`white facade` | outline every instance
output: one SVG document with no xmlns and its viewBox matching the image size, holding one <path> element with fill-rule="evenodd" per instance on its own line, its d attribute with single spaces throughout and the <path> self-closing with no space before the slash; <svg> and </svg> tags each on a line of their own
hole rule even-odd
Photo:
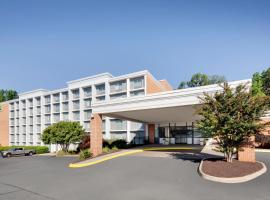
<svg viewBox="0 0 270 200">
<path fill-rule="evenodd" d="M 50 125 L 62 121 L 77 121 L 85 128 L 86 132 L 90 132 L 90 122 L 92 111 L 92 103 L 113 101 L 117 101 L 118 99 L 129 98 L 146 95 L 146 75 L 150 72 L 146 71 L 142 71 L 122 76 L 114 77 L 110 73 L 105 73 L 89 77 L 67 82 L 67 87 L 62 89 L 51 91 L 40 89 L 20 94 L 18 99 L 9 102 L 9 118 L 9 141 L 10 145 L 42 145 L 40 138 L 43 130 Z M 103 121 L 104 138 L 109 139 L 120 138 L 125 139 L 129 142 L 133 141 L 137 143 L 141 141 L 140 137 L 145 135 L 144 132 L 145 129 L 144 124 L 116 119 L 104 116 Z"/>
</svg>

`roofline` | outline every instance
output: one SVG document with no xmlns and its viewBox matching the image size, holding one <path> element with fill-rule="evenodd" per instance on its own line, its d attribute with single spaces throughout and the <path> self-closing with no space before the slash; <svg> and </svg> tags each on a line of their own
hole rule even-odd
<svg viewBox="0 0 270 200">
<path fill-rule="evenodd" d="M 82 78 L 74 80 L 72 80 L 65 83 L 70 84 L 71 84 L 83 81 L 89 79 L 97 78 L 100 77 L 105 76 L 109 76 L 111 79 L 113 76 L 113 75 L 107 72 L 106 72 L 104 73 L 103 73 L 95 75 Z"/>
</svg>

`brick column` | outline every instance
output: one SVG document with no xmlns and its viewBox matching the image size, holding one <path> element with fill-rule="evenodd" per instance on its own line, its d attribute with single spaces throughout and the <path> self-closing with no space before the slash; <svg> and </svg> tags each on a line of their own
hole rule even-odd
<svg viewBox="0 0 270 200">
<path fill-rule="evenodd" d="M 102 153 L 102 116 L 99 114 L 93 114 L 90 124 L 91 124 L 90 144 L 90 149 L 94 157 Z"/>
<path fill-rule="evenodd" d="M 254 145 L 255 137 L 252 137 L 248 140 L 250 141 L 245 142 L 245 144 L 243 144 L 240 148 L 238 152 L 238 160 L 244 162 L 256 162 L 255 153 L 255 147 Z"/>
<path fill-rule="evenodd" d="M 149 142 L 150 144 L 154 144 L 155 142 L 155 125 L 153 124 L 148 124 L 148 130 Z"/>
</svg>

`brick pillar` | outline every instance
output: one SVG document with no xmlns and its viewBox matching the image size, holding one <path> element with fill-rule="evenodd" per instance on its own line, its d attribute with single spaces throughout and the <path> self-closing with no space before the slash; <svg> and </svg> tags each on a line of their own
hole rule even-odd
<svg viewBox="0 0 270 200">
<path fill-rule="evenodd" d="M 154 144 L 155 142 L 155 125 L 153 124 L 148 124 L 148 128 L 149 142 L 150 144 Z"/>
<path fill-rule="evenodd" d="M 254 145 L 255 137 L 252 137 L 248 140 L 250 141 L 245 142 L 245 144 L 243 144 L 240 148 L 238 152 L 238 160 L 244 162 L 256 162 L 255 153 L 255 147 Z"/>
<path fill-rule="evenodd" d="M 99 114 L 93 114 L 90 124 L 91 124 L 90 144 L 90 149 L 94 157 L 102 153 L 102 116 Z"/>
</svg>

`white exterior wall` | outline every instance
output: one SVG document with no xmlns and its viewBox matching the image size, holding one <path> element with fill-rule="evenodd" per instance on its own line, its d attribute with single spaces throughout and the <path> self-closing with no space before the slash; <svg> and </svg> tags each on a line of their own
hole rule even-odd
<svg viewBox="0 0 270 200">
<path fill-rule="evenodd" d="M 80 112 L 80 118 L 79 122 L 83 127 L 85 122 L 84 113 L 86 109 L 84 106 L 84 92 L 83 88 L 88 87 L 92 87 L 92 103 L 96 101 L 96 91 L 95 86 L 99 84 L 105 83 L 105 101 L 110 103 L 110 83 L 120 81 L 126 80 L 127 87 L 126 94 L 127 97 L 130 97 L 130 78 L 142 77 L 146 77 L 147 71 L 143 71 L 116 77 L 114 77 L 110 74 L 106 73 L 73 81 L 67 82 L 67 88 L 51 91 L 41 89 L 24 93 L 19 95 L 19 99 L 14 100 L 9 102 L 14 105 L 14 109 L 9 111 L 11 112 L 14 111 L 15 116 L 9 120 L 14 119 L 14 126 L 10 123 L 9 136 L 14 135 L 14 141 L 10 141 L 10 145 L 43 145 L 42 141 L 40 140 L 39 135 L 40 134 L 37 130 L 38 125 L 42 126 L 41 127 L 41 133 L 49 125 L 55 123 L 54 114 L 54 101 L 53 94 L 59 94 L 60 102 L 59 100 L 60 110 L 58 113 L 60 114 L 60 121 L 63 120 L 63 92 L 68 92 L 69 97 L 68 102 L 68 115 L 70 121 L 74 121 L 73 116 L 73 96 L 72 91 L 78 89 L 79 89 L 80 93 L 78 100 L 80 101 L 80 105 L 77 111 Z M 29 113 L 30 115 L 29 99 L 33 99 L 33 141 L 30 141 L 30 134 Z M 26 101 L 26 142 L 23 141 L 23 114 L 22 101 Z M 104 138 L 111 139 L 111 129 L 110 122 L 111 118 L 105 117 L 105 131 Z M 129 143 L 132 139 L 130 132 L 131 130 L 131 123 L 127 121 L 127 128 L 123 131 L 126 135 Z M 37 103 L 36 98 L 40 98 L 41 120 L 40 124 L 37 123 Z M 19 123 L 17 123 L 16 108 L 16 103 L 19 102 Z M 50 104 L 46 104 L 45 100 L 45 96 L 49 95 L 51 98 Z M 45 114 L 50 114 L 50 123 L 48 124 L 46 123 Z M 46 113 L 45 107 L 46 108 L 45 104 L 51 107 L 50 113 Z M 54 144 L 51 148 L 52 152 L 58 149 Z M 14 134 L 10 131 L 14 127 Z M 142 128 L 137 131 L 144 131 Z M 17 127 L 19 127 L 19 132 L 17 131 Z M 146 80 L 143 81 L 146 83 Z M 90 117 L 89 120 L 90 123 Z"/>
</svg>

